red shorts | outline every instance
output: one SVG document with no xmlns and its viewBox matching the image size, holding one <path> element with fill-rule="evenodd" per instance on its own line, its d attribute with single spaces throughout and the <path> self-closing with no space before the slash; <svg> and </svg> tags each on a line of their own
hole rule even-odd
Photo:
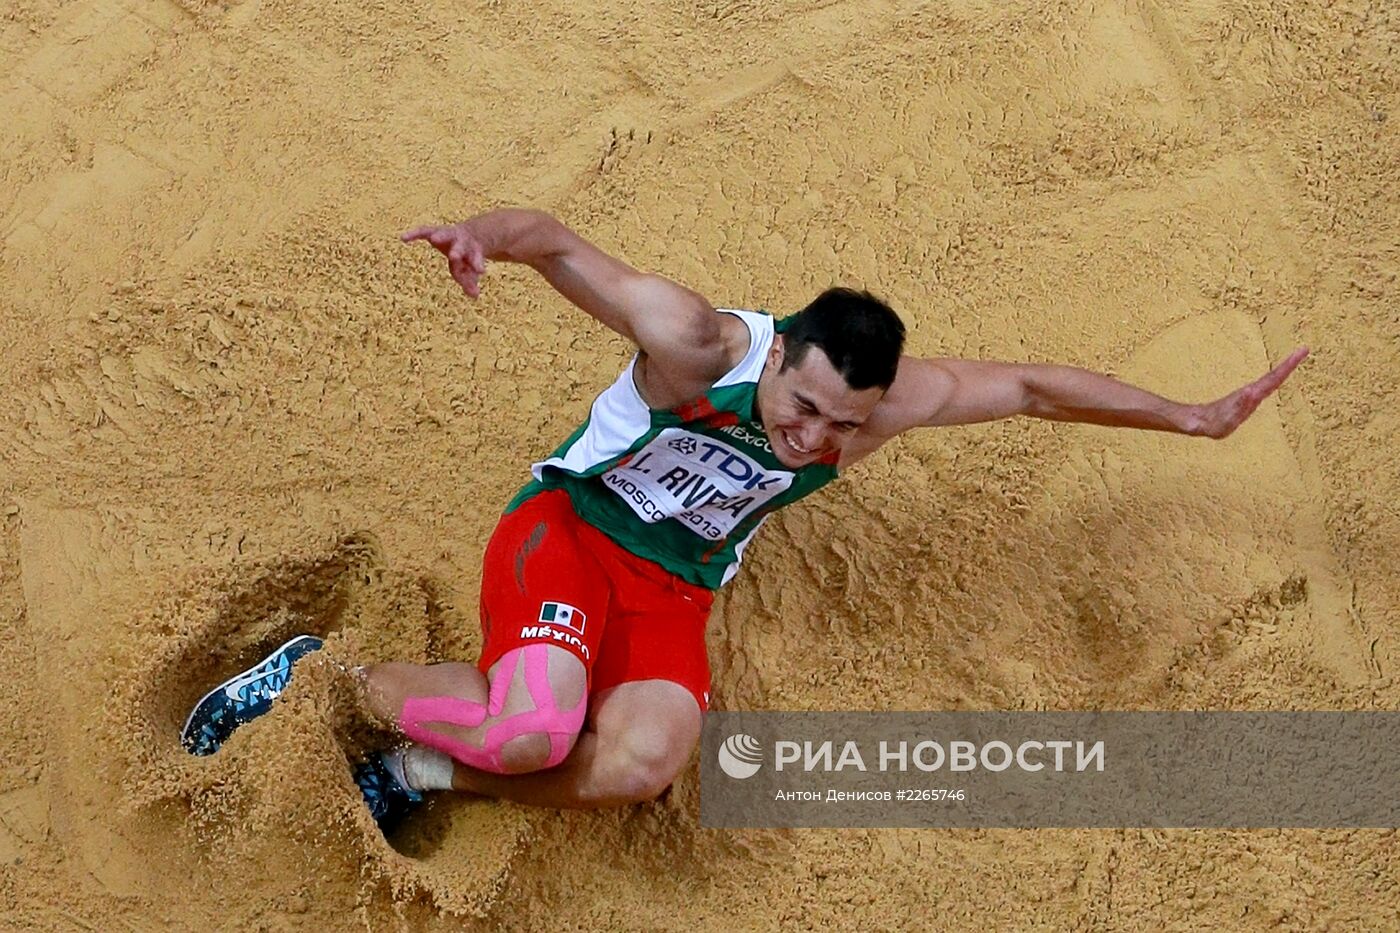
<svg viewBox="0 0 1400 933">
<path fill-rule="evenodd" d="M 705 627 L 714 596 L 711 590 L 688 583 L 652 562 L 630 553 L 576 515 L 566 490 L 557 489 L 538 494 L 502 517 L 485 551 L 480 606 L 484 645 L 478 666 L 484 674 L 504 653 L 527 644 L 546 643 L 568 649 L 586 665 L 589 695 L 628 682 L 656 679 L 676 682 L 693 694 L 702 711 L 708 709 L 710 673 L 705 644 Z"/>
</svg>

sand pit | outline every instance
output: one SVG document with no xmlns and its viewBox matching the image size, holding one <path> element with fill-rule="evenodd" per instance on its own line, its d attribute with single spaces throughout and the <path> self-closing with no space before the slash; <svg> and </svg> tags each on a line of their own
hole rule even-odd
<svg viewBox="0 0 1400 933">
<path fill-rule="evenodd" d="M 23 0 L 0 15 L 5 184 L 0 187 L 0 628 L 0 929 L 33 930 L 825 927 L 1390 928 L 1400 909 L 1392 831 L 702 831 L 693 766 L 659 804 L 602 814 L 533 811 L 476 799 L 440 799 L 389 845 L 362 808 L 345 762 L 374 739 L 343 703 L 345 662 L 474 658 L 479 559 L 498 511 L 624 363 L 628 349 L 521 268 L 493 267 L 481 302 L 468 303 L 429 250 L 398 244 L 399 230 L 510 203 L 545 208 L 637 266 L 666 273 L 728 306 L 794 310 L 831 283 L 870 287 L 904 314 L 913 353 L 1081 364 L 1190 401 L 1223 394 L 1303 343 L 1314 355 L 1238 434 L 1222 442 L 1024 420 L 905 436 L 768 525 L 710 621 L 718 709 L 1396 708 L 1400 640 L 1396 275 L 1400 265 L 1400 13 L 1385 3 L 892 3 L 876 2 L 602 4 L 299 5 L 273 0 Z M 281 703 L 209 760 L 184 755 L 175 736 L 191 701 L 276 639 L 303 629 L 327 636 L 328 649 Z"/>
</svg>

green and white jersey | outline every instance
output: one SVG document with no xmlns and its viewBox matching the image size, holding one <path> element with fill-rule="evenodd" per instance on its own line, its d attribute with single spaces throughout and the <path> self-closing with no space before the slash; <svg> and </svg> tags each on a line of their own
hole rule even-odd
<svg viewBox="0 0 1400 933">
<path fill-rule="evenodd" d="M 634 382 L 635 356 L 620 377 L 594 401 L 588 419 L 547 459 L 532 465 L 533 480 L 517 495 L 507 512 L 546 489 L 566 488 L 577 514 L 630 552 L 658 564 L 688 582 L 716 590 L 737 572 L 744 548 L 770 513 L 811 493 L 837 477 L 836 457 L 791 471 L 778 461 L 754 410 L 756 388 L 775 334 L 786 324 L 762 312 L 717 309 L 740 318 L 750 330 L 750 346 L 744 358 L 700 398 L 674 409 L 649 409 Z"/>
</svg>

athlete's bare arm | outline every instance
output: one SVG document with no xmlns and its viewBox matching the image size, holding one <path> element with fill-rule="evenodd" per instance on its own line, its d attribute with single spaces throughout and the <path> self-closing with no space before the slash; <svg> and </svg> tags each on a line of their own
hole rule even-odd
<svg viewBox="0 0 1400 933">
<path fill-rule="evenodd" d="M 895 382 L 852 444 L 855 457 L 873 450 L 886 440 L 913 428 L 979 423 L 1020 415 L 1056 420 L 1173 432 L 1215 438 L 1227 437 L 1254 412 L 1261 402 L 1276 390 L 1307 355 L 1307 348 L 1299 348 L 1265 375 L 1218 400 L 1202 404 L 1178 403 L 1110 377 L 1075 367 L 902 357 Z"/>
<path fill-rule="evenodd" d="M 681 383 L 674 389 L 689 400 L 695 387 L 706 387 L 730 368 L 731 348 L 712 305 L 703 296 L 664 277 L 643 273 L 592 245 L 549 214 L 537 210 L 503 209 L 482 214 L 452 225 L 419 227 L 402 234 L 403 241 L 426 240 L 447 257 L 451 274 L 471 298 L 479 297 L 481 278 L 489 261 L 506 261 L 530 265 L 571 302 L 639 347 L 643 356 L 643 381 Z M 654 394 L 668 395 L 667 386 Z M 659 365 L 646 366 L 647 357 Z"/>
</svg>

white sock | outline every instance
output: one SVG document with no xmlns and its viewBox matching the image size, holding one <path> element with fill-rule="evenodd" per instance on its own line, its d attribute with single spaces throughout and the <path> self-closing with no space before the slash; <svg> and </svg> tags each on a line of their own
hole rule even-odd
<svg viewBox="0 0 1400 933">
<path fill-rule="evenodd" d="M 451 790 L 454 767 L 452 759 L 442 752 L 417 744 L 382 753 L 383 760 L 394 777 L 407 787 L 415 791 Z"/>
</svg>

